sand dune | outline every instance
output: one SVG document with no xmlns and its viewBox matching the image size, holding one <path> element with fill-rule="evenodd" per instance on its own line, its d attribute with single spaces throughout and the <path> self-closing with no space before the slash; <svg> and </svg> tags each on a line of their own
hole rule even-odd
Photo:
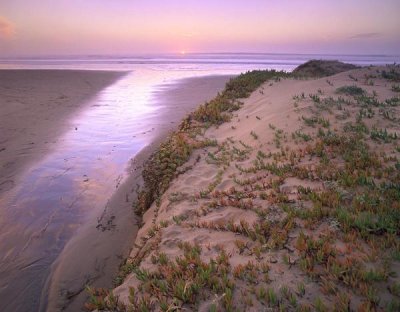
<svg viewBox="0 0 400 312">
<path fill-rule="evenodd" d="M 390 168 L 400 157 L 397 138 L 400 133 L 398 89 L 392 86 L 397 81 L 382 78 L 382 73 L 389 68 L 370 67 L 344 72 L 330 77 L 312 80 L 283 79 L 266 82 L 247 99 L 241 109 L 234 113 L 230 121 L 206 130 L 201 139 L 217 140 L 217 146 L 196 149 L 161 198 L 155 202 L 145 214 L 132 251 L 124 270 L 132 273 L 112 292 L 127 306 L 146 306 L 152 310 L 181 308 L 189 310 L 210 311 L 260 311 L 267 308 L 288 310 L 305 309 L 355 309 L 384 308 L 393 303 L 394 297 L 393 285 L 399 285 L 400 264 L 390 257 L 400 247 L 398 232 L 392 236 L 390 228 L 379 228 L 381 235 L 365 234 L 357 210 L 353 210 L 350 198 L 365 197 L 368 188 L 360 185 L 346 188 L 343 176 L 347 174 L 361 178 L 363 172 L 378 182 L 398 181 L 398 177 Z M 344 141 L 359 137 L 345 150 L 337 151 L 341 143 L 328 143 L 332 134 Z M 365 153 L 364 148 L 370 152 L 363 157 L 371 163 L 349 163 L 360 153 Z M 341 208 L 350 210 L 348 217 L 354 225 L 347 225 L 340 216 Z M 375 129 L 385 129 L 391 139 L 377 139 Z M 393 205 L 388 214 L 399 210 L 398 202 L 387 197 L 387 202 Z M 373 233 L 373 221 L 369 221 L 368 233 Z M 360 134 L 356 128 L 365 126 L 368 130 Z M 377 168 L 387 168 L 384 174 L 376 172 Z M 369 101 L 382 104 L 364 104 Z M 396 271 L 397 275 L 386 273 Z"/>
</svg>

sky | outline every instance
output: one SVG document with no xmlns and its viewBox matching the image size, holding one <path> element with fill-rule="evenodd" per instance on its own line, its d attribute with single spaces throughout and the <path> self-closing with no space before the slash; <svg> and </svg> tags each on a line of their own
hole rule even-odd
<svg viewBox="0 0 400 312">
<path fill-rule="evenodd" d="M 263 53 L 317 53 L 340 54 L 400 54 L 400 0 L 226 0 L 42 0 L 0 0 L 0 56 L 116 54 L 173 53 L 240 52 Z"/>
</svg>

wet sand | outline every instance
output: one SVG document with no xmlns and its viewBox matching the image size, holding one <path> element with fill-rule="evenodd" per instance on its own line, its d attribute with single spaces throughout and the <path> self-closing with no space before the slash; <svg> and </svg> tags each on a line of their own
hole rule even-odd
<svg viewBox="0 0 400 312">
<path fill-rule="evenodd" d="M 57 145 L 59 136 L 73 126 L 69 123 L 69 117 L 76 113 L 94 96 L 101 90 L 126 73 L 122 72 L 100 71 L 56 70 L 0 70 L 0 194 L 16 185 L 18 176 L 29 164 L 39 159 Z"/>
<path fill-rule="evenodd" d="M 125 181 L 116 187 L 116 191 L 107 203 L 99 218 L 93 219 L 84 226 L 80 231 L 67 245 L 54 266 L 54 271 L 51 275 L 47 311 L 80 311 L 88 298 L 85 287 L 88 283 L 91 287 L 102 288 L 113 288 L 113 279 L 118 275 L 119 267 L 129 255 L 142 220 L 133 213 L 132 205 L 136 199 L 138 189 L 142 182 L 142 172 L 143 164 L 165 139 L 169 133 L 175 130 L 183 117 L 202 103 L 213 98 L 218 92 L 222 90 L 230 76 L 207 76 L 182 79 L 177 83 L 166 85 L 154 94 L 163 109 L 154 126 L 156 133 L 149 145 L 133 158 L 128 169 L 128 175 Z"/>
<path fill-rule="evenodd" d="M 0 233 L 0 237 L 3 242 L 1 262 L 0 307 L 5 311 L 42 310 L 55 311 L 59 310 L 80 311 L 87 295 L 83 288 L 88 284 L 98 287 L 110 287 L 121 262 L 130 252 L 137 230 L 137 221 L 132 210 L 132 202 L 136 195 L 136 188 L 141 178 L 140 172 L 142 163 L 166 136 L 169 131 L 173 130 L 185 114 L 204 101 L 213 98 L 223 87 L 229 76 L 218 76 L 184 79 L 175 84 L 165 84 L 154 94 L 158 104 L 162 109 L 144 121 L 147 129 L 154 129 L 150 142 L 147 134 L 142 134 L 143 139 L 150 144 L 137 155 L 127 167 L 126 179 L 108 182 L 115 191 L 109 200 L 91 202 L 89 209 L 97 206 L 88 219 L 79 209 L 63 212 L 61 206 L 45 220 L 37 221 L 35 214 L 41 211 L 47 213 L 50 208 L 47 202 L 38 197 L 40 208 L 31 208 L 27 211 L 16 212 L 27 215 L 22 219 L 7 222 L 8 211 L 19 210 L 29 205 L 22 199 L 23 206 L 19 206 L 17 189 L 24 180 L 24 170 L 53 151 L 62 149 L 65 144 L 62 133 L 68 131 L 79 132 L 71 121 L 85 106 L 90 111 L 88 104 L 97 92 L 124 74 L 112 72 L 54 71 L 41 71 L 0 71 L 0 90 L 4 93 L 1 102 L 2 116 L 13 116 L 14 123 L 8 117 L 2 125 L 1 156 L 0 178 L 3 183 L 0 192 L 0 224 L 4 225 Z M 86 221 L 65 224 L 62 229 L 57 229 L 57 224 L 64 217 L 69 218 L 73 216 Z M 56 262 L 47 255 L 47 251 L 40 250 L 46 243 L 48 250 L 63 249 Z M 85 201 L 80 198 L 82 194 L 75 194 L 65 185 L 67 195 L 74 200 L 82 200 L 81 206 L 86 206 L 90 199 Z M 5 199 L 11 193 L 16 205 L 10 206 Z M 12 153 L 20 153 L 20 157 L 13 159 Z M 35 231 L 31 231 L 36 222 L 40 224 Z M 76 171 L 73 161 L 67 165 Z M 20 238 L 14 235 L 15 230 L 21 232 Z M 63 168 L 54 168 L 56 174 Z M 23 149 L 26 144 L 30 149 Z"/>
<path fill-rule="evenodd" d="M 59 146 L 63 133 L 71 128 L 70 118 L 80 112 L 98 92 L 127 73 L 122 72 L 102 71 L 50 70 L 0 70 L 0 226 L 0 311 L 21 311 L 34 310 L 39 303 L 40 299 L 41 286 L 37 282 L 31 283 L 40 270 L 47 271 L 52 261 L 44 255 L 44 251 L 40 250 L 34 240 L 39 240 L 49 225 L 37 226 L 38 221 L 32 217 L 31 211 L 22 211 L 22 205 L 10 205 L 9 197 L 16 197 L 15 190 L 23 181 L 25 173 L 32 165 L 44 158 Z M 8 218 L 9 211 L 14 211 L 26 216 L 25 222 L 18 223 L 14 218 Z M 20 280 L 15 274 L 23 275 L 26 280 Z M 27 228 L 36 227 L 32 235 Z M 42 240 L 43 245 L 47 244 L 46 240 Z M 44 198 L 48 194 L 42 194 Z M 55 248 L 50 245 L 49 249 Z"/>
</svg>

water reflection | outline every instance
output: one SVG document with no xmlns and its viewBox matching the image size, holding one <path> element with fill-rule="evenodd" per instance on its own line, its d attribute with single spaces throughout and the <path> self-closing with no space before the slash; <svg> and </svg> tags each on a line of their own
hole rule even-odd
<svg viewBox="0 0 400 312">
<path fill-rule="evenodd" d="M 177 79 L 193 76 L 199 76 L 199 72 L 177 71 L 168 72 L 148 69 L 139 69 L 126 75 L 113 85 L 105 89 L 89 103 L 88 108 L 71 121 L 71 130 L 62 137 L 56 150 L 45 157 L 24 174 L 20 184 L 0 197 L 0 311 L 30 311 L 39 309 L 39 298 L 52 264 L 60 254 L 66 244 L 81 225 L 99 215 L 112 194 L 124 178 L 126 168 L 131 158 L 150 142 L 161 128 L 172 121 L 162 116 L 166 106 L 155 96 L 168 85 L 169 89 Z"/>
<path fill-rule="evenodd" d="M 25 175 L 22 183 L 13 190 L 13 194 L 5 194 L 1 200 L 1 223 L 0 272 L 1 280 L 0 284 L 2 305 L 13 307 L 14 296 L 25 296 L 21 291 L 33 292 L 32 297 L 35 305 L 40 297 L 41 286 L 49 269 L 49 264 L 53 262 L 75 229 L 94 213 L 98 213 L 99 206 L 111 195 L 120 179 L 120 175 L 131 157 L 141 149 L 151 138 L 151 132 L 146 125 L 146 119 L 157 113 L 158 109 L 151 100 L 152 84 L 145 80 L 136 79 L 138 73 L 131 73 L 104 91 L 90 103 L 91 107 L 73 121 L 73 130 L 66 134 L 56 151 L 46 157 Z"/>
</svg>

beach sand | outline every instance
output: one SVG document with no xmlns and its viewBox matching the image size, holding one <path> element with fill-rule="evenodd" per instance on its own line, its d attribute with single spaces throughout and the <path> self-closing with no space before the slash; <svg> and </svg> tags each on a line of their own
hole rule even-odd
<svg viewBox="0 0 400 312">
<path fill-rule="evenodd" d="M 28 280 L 15 281 L 12 272 L 6 272 L 1 287 L 4 297 L 0 306 L 18 310 L 25 310 L 29 307 L 36 309 L 40 300 L 40 309 L 75 311 L 80 310 L 87 299 L 87 294 L 84 290 L 87 283 L 96 287 L 110 287 L 120 264 L 128 255 L 137 231 L 138 220 L 132 212 L 132 203 L 135 198 L 137 187 L 141 182 L 141 169 L 143 163 L 171 131 L 175 130 L 180 120 L 198 105 L 214 97 L 217 92 L 222 90 L 229 76 L 206 76 L 184 79 L 169 85 L 164 85 L 154 96 L 161 108 L 162 114 L 153 116 L 149 120 L 154 128 L 155 134 L 148 146 L 132 159 L 131 165 L 127 164 L 128 176 L 125 182 L 116 186 L 115 192 L 104 208 L 102 203 L 90 220 L 81 227 L 51 267 L 52 273 L 47 281 L 48 290 L 43 289 L 41 300 L 37 294 L 41 289 L 24 292 L 25 287 L 34 287 L 35 273 L 31 271 Z M 0 130 L 0 195 L 9 193 L 23 176 L 25 170 L 52 151 L 62 147 L 63 142 L 59 140 L 63 133 L 74 129 L 70 120 L 79 114 L 82 109 L 89 109 L 86 104 L 103 89 L 125 74 L 124 72 L 59 70 L 1 70 L 0 75 L 0 109 L 1 115 Z M 109 220 L 113 221 L 112 228 L 108 229 L 107 225 Z M 2 234 L 13 233 L 5 227 Z"/>
<path fill-rule="evenodd" d="M 216 140 L 219 145 L 195 149 L 188 162 L 178 169 L 179 175 L 174 179 L 165 193 L 146 212 L 125 269 L 133 271 L 113 293 L 123 303 L 137 307 L 142 304 L 153 310 L 160 309 L 161 300 L 165 307 L 201 311 L 219 310 L 260 311 L 269 307 L 273 309 L 295 310 L 298 305 L 312 309 L 337 306 L 338 308 L 365 309 L 373 304 L 365 289 L 372 289 L 381 298 L 380 307 L 384 306 L 394 298 L 387 287 L 399 282 L 399 274 L 387 277 L 378 285 L 365 280 L 340 282 L 327 273 L 323 266 L 329 267 L 329 263 L 359 263 L 361 269 L 367 267 L 379 273 L 384 265 L 379 253 L 390 254 L 390 250 L 377 251 L 374 241 L 368 244 L 352 231 L 344 233 L 340 223 L 325 210 L 314 217 L 313 202 L 303 195 L 312 192 L 324 194 L 339 192 L 340 187 L 317 177 L 320 169 L 330 175 L 335 170 L 344 170 L 344 161 L 339 153 L 326 167 L 320 167 L 320 159 L 311 152 L 319 131 L 331 131 L 338 134 L 350 135 L 342 130 L 350 122 L 354 123 L 359 110 L 354 97 L 346 94 L 338 94 L 337 87 L 358 85 L 371 97 L 383 102 L 399 95 L 392 90 L 392 83 L 380 76 L 385 67 L 370 67 L 344 72 L 325 78 L 305 80 L 282 79 L 265 83 L 245 100 L 243 106 L 233 114 L 231 121 L 209 128 L 199 137 L 203 140 Z M 382 118 L 383 113 L 375 108 L 375 115 L 361 119 L 370 130 L 374 126 L 400 135 L 398 104 L 389 109 L 391 118 Z M 388 144 L 369 140 L 368 145 L 382 157 L 399 157 L 399 150 Z M 319 247 L 310 247 L 308 255 L 303 244 L 308 244 L 314 239 L 324 242 L 321 260 L 310 258 Z M 389 270 L 400 273 L 399 262 L 391 262 Z M 297 171 L 285 173 L 285 165 L 293 166 Z M 271 167 L 260 168 L 261 164 L 276 164 Z M 204 271 L 207 267 L 213 272 L 209 277 Z M 306 215 L 310 210 L 310 216 L 302 218 L 301 209 Z M 327 148 L 327 153 L 333 153 L 334 146 Z M 214 266 L 208 266 L 210 259 L 214 259 Z M 314 265 L 306 261 L 319 261 Z M 393 239 L 398 244 L 398 237 Z"/>
<path fill-rule="evenodd" d="M 143 164 L 151 153 L 155 151 L 168 134 L 176 130 L 180 120 L 202 103 L 213 98 L 216 94 L 224 88 L 226 82 L 232 76 L 204 76 L 191 78 L 181 79 L 173 84 L 165 85 L 153 95 L 162 109 L 154 118 L 155 135 L 152 140 L 139 154 L 134 156 L 128 169 L 128 176 L 118 187 L 101 212 L 82 227 L 74 237 L 68 243 L 52 269 L 51 279 L 48 280 L 49 292 L 42 295 L 48 296 L 47 311 L 79 311 L 88 299 L 88 294 L 85 290 L 86 285 L 93 287 L 109 288 L 113 286 L 113 280 L 117 275 L 119 266 L 129 254 L 141 220 L 134 215 L 132 206 L 136 198 L 138 188 L 142 182 L 142 172 Z M 112 229 L 107 225 L 111 219 Z"/>
<path fill-rule="evenodd" d="M 123 72 L 101 71 L 54 70 L 0 70 L 0 193 L 11 189 L 17 182 L 18 175 L 22 173 L 27 166 L 40 159 L 56 146 L 60 135 L 73 126 L 69 123 L 70 117 L 77 113 L 93 97 L 101 90 L 112 83 L 124 74 Z"/>
</svg>

